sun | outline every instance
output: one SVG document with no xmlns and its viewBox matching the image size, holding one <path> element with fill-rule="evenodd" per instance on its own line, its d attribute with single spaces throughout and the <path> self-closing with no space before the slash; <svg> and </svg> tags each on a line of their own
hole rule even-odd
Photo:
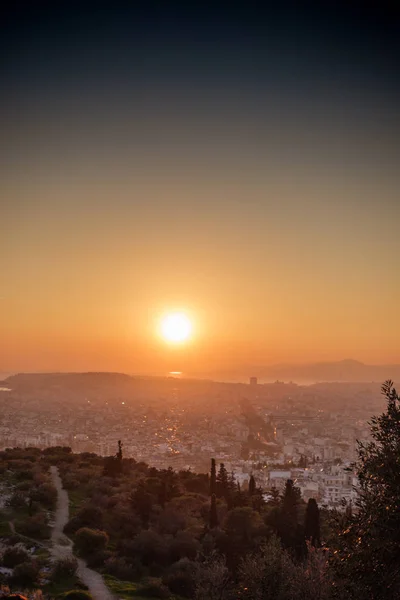
<svg viewBox="0 0 400 600">
<path fill-rule="evenodd" d="M 192 332 L 192 324 L 186 313 L 171 313 L 164 316 L 161 322 L 161 332 L 162 336 L 167 342 L 178 343 L 186 341 L 190 336 Z"/>
</svg>

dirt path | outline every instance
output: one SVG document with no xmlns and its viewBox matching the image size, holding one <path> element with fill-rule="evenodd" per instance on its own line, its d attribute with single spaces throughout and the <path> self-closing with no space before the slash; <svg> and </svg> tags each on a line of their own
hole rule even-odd
<svg viewBox="0 0 400 600">
<path fill-rule="evenodd" d="M 50 469 L 53 483 L 57 490 L 58 494 L 57 505 L 54 524 L 51 537 L 52 545 L 51 552 L 53 557 L 56 559 L 73 557 L 72 541 L 63 533 L 64 527 L 68 521 L 69 515 L 69 500 L 67 491 L 63 488 L 61 479 L 59 475 L 57 467 L 53 466 Z M 78 567 L 77 574 L 81 581 L 88 587 L 89 591 L 95 600 L 116 600 L 116 598 L 106 586 L 101 575 L 95 571 L 87 567 L 85 561 L 78 558 Z"/>
</svg>

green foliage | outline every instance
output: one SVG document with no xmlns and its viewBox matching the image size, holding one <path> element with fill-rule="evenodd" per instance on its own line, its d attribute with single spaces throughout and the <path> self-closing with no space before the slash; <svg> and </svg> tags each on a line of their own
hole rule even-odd
<svg viewBox="0 0 400 600">
<path fill-rule="evenodd" d="M 214 492 L 211 497 L 210 512 L 209 525 L 211 529 L 212 529 L 218 526 L 218 518 L 216 500 L 216 496 Z"/>
<path fill-rule="evenodd" d="M 128 581 L 119 580 L 116 578 L 106 574 L 104 578 L 109 589 L 119 598 L 127 599 L 131 598 L 135 598 L 138 600 L 141 598 L 152 598 L 153 600 L 161 598 L 168 598 L 169 596 L 168 590 L 158 579 L 149 579 L 143 584 L 132 583 Z"/>
<path fill-rule="evenodd" d="M 113 556 L 105 561 L 105 570 L 107 574 L 119 580 L 132 582 L 140 580 L 148 574 L 148 570 L 143 565 L 138 557 L 119 557 Z"/>
<path fill-rule="evenodd" d="M 211 468 L 210 487 L 210 495 L 216 494 L 217 489 L 216 488 L 216 462 L 214 458 L 212 458 L 211 461 Z"/>
<path fill-rule="evenodd" d="M 83 590 L 70 590 L 63 594 L 62 598 L 66 600 L 91 600 L 92 598 L 91 594 L 90 593 Z"/>
<path fill-rule="evenodd" d="M 33 561 L 27 561 L 17 565 L 14 569 L 13 573 L 10 579 L 11 583 L 19 585 L 26 587 L 31 587 L 35 585 L 37 581 L 39 574 L 39 567 L 37 563 Z"/>
<path fill-rule="evenodd" d="M 319 509 L 317 503 L 315 499 L 311 498 L 308 502 L 306 511 L 305 522 L 305 538 L 314 546 L 320 546 L 320 518 Z"/>
<path fill-rule="evenodd" d="M 103 513 L 99 507 L 89 503 L 86 504 L 78 510 L 73 518 L 69 521 L 65 527 L 65 532 L 67 535 L 76 533 L 80 529 L 84 527 L 95 529 L 102 529 L 103 525 Z"/>
<path fill-rule="evenodd" d="M 66 558 L 57 560 L 53 567 L 51 574 L 51 579 L 55 581 L 66 578 L 70 578 L 74 576 L 76 572 L 78 567 L 78 561 L 74 558 Z"/>
<path fill-rule="evenodd" d="M 57 491 L 55 487 L 50 483 L 43 483 L 38 486 L 33 488 L 30 492 L 29 497 L 32 501 L 39 503 L 43 506 L 51 510 L 55 508 L 57 500 Z"/>
<path fill-rule="evenodd" d="M 106 532 L 92 529 L 84 527 L 77 531 L 74 542 L 75 549 L 81 556 L 87 557 L 99 551 L 104 550 L 108 543 L 109 538 Z"/>
<path fill-rule="evenodd" d="M 163 578 L 163 584 L 167 586 L 171 592 L 187 598 L 192 598 L 195 591 L 195 578 L 197 570 L 197 564 L 194 562 L 186 558 L 176 562 L 168 569 Z"/>
<path fill-rule="evenodd" d="M 387 411 L 371 420 L 372 441 L 366 444 L 359 443 L 359 459 L 357 464 L 360 492 L 356 514 L 347 516 L 340 533 L 333 542 L 332 563 L 350 597 L 386 600 L 395 598 L 400 588 L 400 553 L 399 549 L 400 515 L 399 507 L 400 497 L 400 399 L 390 380 L 382 386 L 382 392 L 387 401 Z"/>
<path fill-rule="evenodd" d="M 223 463 L 221 463 L 216 480 L 216 494 L 218 498 L 223 498 L 228 499 L 230 489 L 229 488 L 228 474 L 226 469 Z"/>
<path fill-rule="evenodd" d="M 22 563 L 27 562 L 28 558 L 28 554 L 23 548 L 19 547 L 10 547 L 12 548 L 7 548 L 4 552 L 2 556 L 2 565 L 7 568 L 13 568 Z"/>
<path fill-rule="evenodd" d="M 149 525 L 153 502 L 152 496 L 147 491 L 144 482 L 140 482 L 135 491 L 131 495 L 130 499 L 132 507 L 135 512 L 141 520 L 143 528 L 147 529 Z"/>
<path fill-rule="evenodd" d="M 39 514 L 18 519 L 15 522 L 15 528 L 18 533 L 24 536 L 40 540 L 44 540 L 49 539 L 50 535 L 50 529 L 47 523 L 46 517 L 44 512 L 37 513 Z"/>
<path fill-rule="evenodd" d="M 194 587 L 195 591 L 194 596 L 195 600 L 228 600 L 231 596 L 233 584 L 230 572 L 227 566 L 225 557 L 212 550 L 209 555 L 203 558 L 198 564 L 194 578 Z"/>
<path fill-rule="evenodd" d="M 7 506 L 14 509 L 23 509 L 27 507 L 26 495 L 21 491 L 17 491 L 12 494 L 12 495 L 6 502 L 6 506 Z"/>
</svg>

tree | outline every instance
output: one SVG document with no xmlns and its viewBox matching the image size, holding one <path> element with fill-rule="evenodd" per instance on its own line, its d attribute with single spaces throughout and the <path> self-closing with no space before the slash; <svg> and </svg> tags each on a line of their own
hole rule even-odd
<svg viewBox="0 0 400 600">
<path fill-rule="evenodd" d="M 210 529 L 212 529 L 218 526 L 218 519 L 216 503 L 216 495 L 212 493 L 211 499 L 210 512 L 210 516 L 209 521 Z"/>
<path fill-rule="evenodd" d="M 271 488 L 270 493 L 270 499 L 268 500 L 268 504 L 272 506 L 278 506 L 280 502 L 280 494 L 278 489 L 275 486 Z"/>
<path fill-rule="evenodd" d="M 316 500 L 312 498 L 310 498 L 307 505 L 305 519 L 305 536 L 306 540 L 310 542 L 312 546 L 316 547 L 320 547 L 320 518 L 319 509 Z"/>
<path fill-rule="evenodd" d="M 140 482 L 135 491 L 131 494 L 130 498 L 131 504 L 136 513 L 140 518 L 144 529 L 148 528 L 153 503 L 152 496 L 146 491 L 144 483 Z"/>
<path fill-rule="evenodd" d="M 121 464 L 123 456 L 122 449 L 123 445 L 120 439 L 118 442 L 118 450 L 116 456 L 117 459 Z"/>
<path fill-rule="evenodd" d="M 378 417 L 373 417 L 370 423 L 372 439 L 370 443 L 359 443 L 357 469 L 360 488 L 355 514 L 348 516 L 346 526 L 336 540 L 332 560 L 339 576 L 345 580 L 347 588 L 355 598 L 361 597 L 371 599 L 388 600 L 396 597 L 400 588 L 400 554 L 399 550 L 400 514 L 399 508 L 400 496 L 400 400 L 392 381 L 387 381 L 382 387 L 382 393 L 387 401 L 387 410 Z"/>
<path fill-rule="evenodd" d="M 212 458 L 211 461 L 211 468 L 210 487 L 210 495 L 216 494 L 216 462 L 214 458 Z"/>
<path fill-rule="evenodd" d="M 249 486 L 248 493 L 249 491 L 249 496 L 253 496 L 255 494 L 256 488 L 256 483 L 253 475 L 251 475 L 250 478 L 249 482 Z"/>
<path fill-rule="evenodd" d="M 226 600 L 229 596 L 229 589 L 231 582 L 231 577 L 224 558 L 214 551 L 210 555 L 199 563 L 194 578 L 195 595 L 194 596 L 195 600 Z"/>
<path fill-rule="evenodd" d="M 172 565 L 162 579 L 162 583 L 167 586 L 172 593 L 188 598 L 192 598 L 195 591 L 195 579 L 197 564 L 187 558 L 183 558 Z"/>
<path fill-rule="evenodd" d="M 261 545 L 257 553 L 245 555 L 241 560 L 238 573 L 238 590 L 240 597 L 246 600 L 263 600 L 267 598 L 287 598 L 284 593 L 288 586 L 288 581 L 287 572 L 290 561 L 277 538 L 273 535 L 266 543 Z"/>
<path fill-rule="evenodd" d="M 216 482 L 217 482 L 217 497 L 222 498 L 228 499 L 229 495 L 229 485 L 228 474 L 223 462 L 222 464 L 221 462 Z"/>
<path fill-rule="evenodd" d="M 106 476 L 115 477 L 122 472 L 122 459 L 123 457 L 122 450 L 123 445 L 120 439 L 118 442 L 118 449 L 116 455 L 107 457 L 105 457 L 103 462 L 104 466 L 103 474 Z"/>
<path fill-rule="evenodd" d="M 299 558 L 303 555 L 306 551 L 303 527 L 299 525 L 298 518 L 298 509 L 301 498 L 299 489 L 294 486 L 293 480 L 288 479 L 286 483 L 284 492 L 276 516 L 276 521 L 273 525 L 277 533 L 281 540 L 283 547 L 288 550 L 294 551 Z"/>
</svg>

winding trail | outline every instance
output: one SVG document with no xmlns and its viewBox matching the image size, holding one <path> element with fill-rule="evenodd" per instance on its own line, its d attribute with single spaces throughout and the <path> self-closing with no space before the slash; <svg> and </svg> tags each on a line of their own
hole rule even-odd
<svg viewBox="0 0 400 600">
<path fill-rule="evenodd" d="M 50 469 L 53 483 L 57 490 L 58 494 L 54 525 L 51 536 L 52 546 L 50 550 L 54 559 L 70 558 L 74 558 L 72 541 L 63 533 L 64 527 L 68 521 L 69 517 L 69 500 L 67 491 L 63 488 L 61 479 L 58 470 L 57 466 L 51 466 Z M 87 587 L 94 600 L 116 600 L 116 596 L 112 594 L 105 584 L 101 575 L 88 567 L 83 559 L 77 558 L 78 564 L 77 574 L 79 578 Z"/>
</svg>

